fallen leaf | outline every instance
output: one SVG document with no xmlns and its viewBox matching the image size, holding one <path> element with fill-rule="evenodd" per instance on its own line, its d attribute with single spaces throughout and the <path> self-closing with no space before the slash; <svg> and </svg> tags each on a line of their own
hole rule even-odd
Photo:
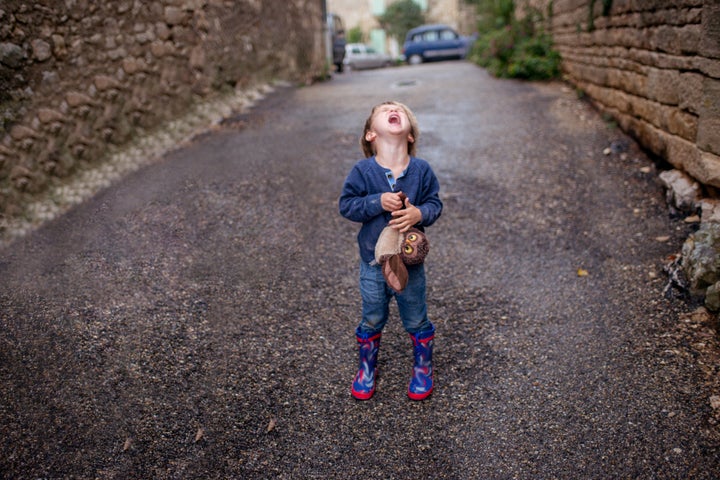
<svg viewBox="0 0 720 480">
<path fill-rule="evenodd" d="M 199 427 L 196 433 L 195 438 L 195 442 L 199 442 L 204 436 L 204 429 L 201 427 Z"/>
<path fill-rule="evenodd" d="M 578 268 L 577 273 L 578 277 L 584 277 L 589 275 L 589 273 L 587 270 L 580 268 Z"/>
<path fill-rule="evenodd" d="M 603 154 L 605 155 L 609 155 L 612 151 L 609 147 L 603 150 Z"/>
<path fill-rule="evenodd" d="M 651 171 L 651 167 L 643 167 L 639 170 L 643 173 L 650 173 Z"/>
<path fill-rule="evenodd" d="M 125 441 L 123 445 L 122 450 L 124 452 L 130 449 L 130 448 L 132 444 L 132 440 L 129 436 Z"/>
<path fill-rule="evenodd" d="M 697 215 L 693 215 L 685 218 L 684 221 L 686 223 L 696 223 L 700 222 L 700 217 Z"/>
<path fill-rule="evenodd" d="M 275 428 L 276 424 L 277 423 L 275 418 L 271 418 L 271 419 L 268 425 L 267 430 L 266 432 L 269 433 Z"/>
<path fill-rule="evenodd" d="M 655 238 L 655 240 L 659 242 L 667 242 L 670 238 L 670 236 L 660 236 Z"/>
</svg>

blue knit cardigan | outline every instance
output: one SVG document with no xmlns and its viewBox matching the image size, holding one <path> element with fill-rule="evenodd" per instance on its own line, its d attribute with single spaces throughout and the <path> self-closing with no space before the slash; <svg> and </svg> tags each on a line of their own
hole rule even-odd
<svg viewBox="0 0 720 480">
<path fill-rule="evenodd" d="M 394 189 L 390 186 L 387 170 L 378 164 L 374 156 L 357 162 L 345 180 L 339 200 L 339 211 L 342 216 L 352 221 L 362 223 L 357 237 L 360 256 L 364 262 L 371 263 L 374 259 L 374 248 L 381 231 L 392 218 L 391 214 L 382 208 L 380 198 L 384 192 L 403 192 L 411 203 L 422 212 L 422 220 L 415 226 L 422 230 L 433 223 L 441 216 L 443 205 L 439 197 L 439 182 L 428 162 L 411 156 L 409 164 L 403 175 L 396 179 Z"/>
</svg>

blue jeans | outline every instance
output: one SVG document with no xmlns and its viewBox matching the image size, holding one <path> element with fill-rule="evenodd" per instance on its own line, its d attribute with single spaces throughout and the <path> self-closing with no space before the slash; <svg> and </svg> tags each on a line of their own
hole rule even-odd
<svg viewBox="0 0 720 480">
<path fill-rule="evenodd" d="M 407 332 L 413 334 L 431 329 L 432 325 L 427 316 L 425 271 L 423 264 L 407 267 L 409 276 L 408 284 L 403 293 L 399 294 L 392 290 L 385 281 L 380 265 L 370 265 L 361 261 L 360 270 L 360 290 L 362 298 L 362 319 L 357 329 L 357 333 L 378 333 L 382 331 L 389 318 L 389 304 L 392 297 L 396 298 L 400 317 Z"/>
</svg>

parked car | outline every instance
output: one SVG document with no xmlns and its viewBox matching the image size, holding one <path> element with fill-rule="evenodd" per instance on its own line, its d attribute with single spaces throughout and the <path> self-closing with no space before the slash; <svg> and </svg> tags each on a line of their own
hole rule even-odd
<svg viewBox="0 0 720 480">
<path fill-rule="evenodd" d="M 439 24 L 419 26 L 408 31 L 403 47 L 403 53 L 407 62 L 412 65 L 434 60 L 459 59 L 464 58 L 476 37 L 468 37 L 459 35 L 455 30 L 448 26 Z"/>
<path fill-rule="evenodd" d="M 361 43 L 352 43 L 345 46 L 345 53 L 344 64 L 352 69 L 360 69 L 384 67 L 389 66 L 393 63 L 392 59 L 389 55 L 379 52 L 372 47 Z"/>
</svg>

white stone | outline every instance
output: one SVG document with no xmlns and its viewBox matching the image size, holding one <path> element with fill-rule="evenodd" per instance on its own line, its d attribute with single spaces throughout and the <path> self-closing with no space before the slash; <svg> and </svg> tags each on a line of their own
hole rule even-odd
<svg viewBox="0 0 720 480">
<path fill-rule="evenodd" d="M 700 201 L 701 213 L 701 217 L 703 222 L 715 222 L 720 223 L 720 200 L 714 199 L 705 198 Z"/>
<path fill-rule="evenodd" d="M 690 212 L 694 210 L 699 199 L 700 189 L 700 184 L 684 173 L 678 170 L 671 170 L 660 173 L 659 177 L 667 189 L 667 202 L 682 211 Z"/>
</svg>

